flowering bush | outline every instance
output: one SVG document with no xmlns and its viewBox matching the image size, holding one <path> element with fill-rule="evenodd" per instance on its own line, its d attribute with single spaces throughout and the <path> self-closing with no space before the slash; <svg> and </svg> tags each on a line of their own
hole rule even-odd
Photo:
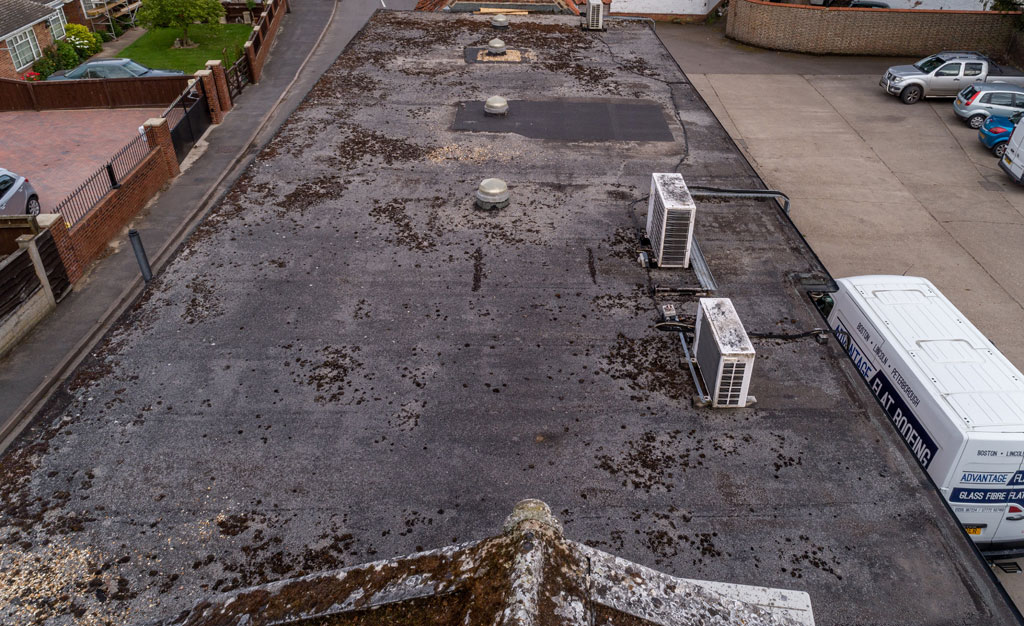
<svg viewBox="0 0 1024 626">
<path fill-rule="evenodd" d="M 23 79 L 27 81 L 37 81 L 42 80 L 41 73 L 30 70 L 25 72 L 22 76 Z"/>
<path fill-rule="evenodd" d="M 98 36 L 88 30 L 85 26 L 78 24 L 68 23 L 65 28 L 66 35 L 65 41 L 74 48 L 81 59 L 85 59 L 97 53 L 102 50 L 102 39 Z"/>
</svg>

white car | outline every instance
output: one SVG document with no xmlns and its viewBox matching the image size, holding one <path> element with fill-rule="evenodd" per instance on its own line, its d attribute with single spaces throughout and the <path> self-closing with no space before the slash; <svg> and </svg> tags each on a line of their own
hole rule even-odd
<svg viewBox="0 0 1024 626">
<path fill-rule="evenodd" d="M 38 194 L 26 178 L 0 167 L 0 214 L 11 215 L 23 214 L 38 215 L 41 209 Z"/>
</svg>

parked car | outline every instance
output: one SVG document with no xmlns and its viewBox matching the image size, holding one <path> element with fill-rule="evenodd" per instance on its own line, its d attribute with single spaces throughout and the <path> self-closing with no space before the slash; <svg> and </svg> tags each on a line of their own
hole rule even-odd
<svg viewBox="0 0 1024 626">
<path fill-rule="evenodd" d="M 0 167 L 0 214 L 10 215 L 15 214 L 25 214 L 38 215 L 40 211 L 40 205 L 37 193 L 27 179 Z"/>
<path fill-rule="evenodd" d="M 980 128 L 986 119 L 992 116 L 1007 118 L 1018 112 L 1024 110 L 1024 88 L 1002 83 L 986 83 L 966 86 L 957 96 L 953 104 L 953 109 L 958 118 L 966 123 L 972 128 L 976 129 Z"/>
<path fill-rule="evenodd" d="M 98 59 L 88 61 L 71 70 L 60 70 L 50 75 L 47 80 L 57 80 L 103 78 L 126 78 L 175 75 L 184 75 L 182 70 L 168 70 L 148 68 L 130 59 L 113 58 L 111 59 Z"/>
<path fill-rule="evenodd" d="M 983 124 L 979 131 L 979 141 L 989 149 L 998 158 L 1002 158 L 1004 154 L 1010 137 L 1014 129 L 1019 122 L 1024 111 L 1013 114 L 1010 118 L 995 116 L 990 116 Z"/>
<path fill-rule="evenodd" d="M 1024 73 L 1012 68 L 1001 66 L 980 53 L 968 51 L 946 51 L 925 58 L 912 65 L 890 67 L 880 80 L 879 85 L 889 94 L 899 96 L 905 104 L 914 104 L 924 97 L 954 96 L 970 84 L 983 83 L 1001 83 L 1024 86 Z"/>
</svg>

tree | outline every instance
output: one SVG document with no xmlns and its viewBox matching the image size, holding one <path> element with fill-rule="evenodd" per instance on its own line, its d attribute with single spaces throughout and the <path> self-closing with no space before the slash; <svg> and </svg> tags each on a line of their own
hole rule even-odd
<svg viewBox="0 0 1024 626">
<path fill-rule="evenodd" d="M 188 37 L 188 27 L 195 23 L 217 23 L 224 14 L 225 10 L 218 0 L 144 0 L 142 7 L 138 11 L 136 21 L 146 28 L 159 27 L 176 27 L 182 30 L 181 45 L 187 45 L 191 43 Z"/>
</svg>

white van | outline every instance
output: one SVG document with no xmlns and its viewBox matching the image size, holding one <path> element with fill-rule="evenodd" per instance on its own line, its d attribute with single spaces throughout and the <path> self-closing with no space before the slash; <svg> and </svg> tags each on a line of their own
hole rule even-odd
<svg viewBox="0 0 1024 626">
<path fill-rule="evenodd" d="M 1021 146 L 1024 142 L 1024 122 L 1016 125 L 1007 144 L 1003 157 L 999 161 L 1000 167 L 1017 183 L 1024 183 L 1024 147 Z"/>
<path fill-rule="evenodd" d="M 840 290 L 818 301 L 836 335 L 915 458 L 935 482 L 964 527 L 980 548 L 997 550 L 1024 547 L 1024 376 L 927 279 L 901 276 L 862 276 L 836 280 Z"/>
</svg>

